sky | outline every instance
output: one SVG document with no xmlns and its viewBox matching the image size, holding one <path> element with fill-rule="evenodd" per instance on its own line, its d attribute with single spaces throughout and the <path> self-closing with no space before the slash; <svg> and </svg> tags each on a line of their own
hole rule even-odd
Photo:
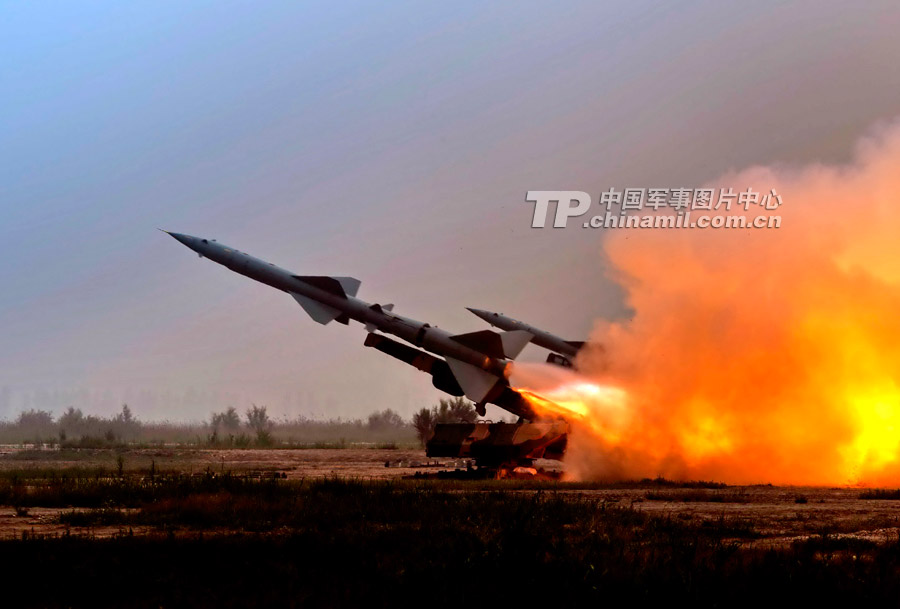
<svg viewBox="0 0 900 609">
<path fill-rule="evenodd" d="M 300 274 L 348 275 L 361 279 L 360 299 L 395 304 L 398 313 L 462 333 L 485 327 L 465 306 L 501 311 L 572 340 L 586 337 L 598 319 L 627 320 L 630 313 L 603 255 L 604 230 L 533 229 L 525 191 L 563 189 L 598 193 L 611 187 L 698 186 L 722 174 L 757 165 L 794 166 L 847 161 L 859 136 L 900 115 L 900 13 L 891 2 L 688 2 L 668 5 L 638 2 L 364 3 L 322 2 L 160 2 L 3 3 L 0 14 L 0 418 L 34 407 L 58 412 L 71 405 L 105 416 L 127 402 L 140 419 L 204 420 L 212 410 L 265 404 L 274 416 L 357 417 L 388 407 L 408 416 L 442 397 L 426 375 L 363 346 L 362 326 L 317 325 L 290 297 L 196 256 L 156 228 L 213 238 Z M 529 345 L 523 358 L 540 361 L 547 353 Z"/>
</svg>

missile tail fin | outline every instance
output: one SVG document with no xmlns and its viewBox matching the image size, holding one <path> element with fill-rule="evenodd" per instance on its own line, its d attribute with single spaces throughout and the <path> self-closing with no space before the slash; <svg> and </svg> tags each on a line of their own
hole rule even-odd
<svg viewBox="0 0 900 609">
<path fill-rule="evenodd" d="M 361 281 L 355 278 L 349 277 L 335 277 L 335 278 L 341 286 L 346 296 L 355 297 L 361 284 Z"/>
<path fill-rule="evenodd" d="M 491 357 L 500 359 L 505 357 L 503 349 L 503 343 L 499 334 L 490 330 L 479 331 L 451 336 L 451 339 L 465 346 Z"/>
<path fill-rule="evenodd" d="M 447 363 L 456 380 L 468 398 L 477 403 L 482 402 L 491 390 L 500 380 L 498 377 L 491 374 L 470 364 L 451 358 L 446 358 Z"/>
<path fill-rule="evenodd" d="M 324 325 L 338 318 L 341 323 L 346 323 L 339 319 L 342 315 L 341 311 L 318 302 L 300 294 L 291 292 L 291 296 L 298 302 L 314 321 Z"/>
<path fill-rule="evenodd" d="M 490 357 L 500 359 L 506 358 L 513 359 L 517 356 L 533 337 L 530 333 L 520 330 L 498 333 L 491 330 L 480 331 L 457 335 L 450 337 L 455 341 Z"/>
<path fill-rule="evenodd" d="M 304 282 L 336 296 L 343 298 L 347 298 L 348 296 L 355 297 L 358 291 L 361 282 L 357 279 L 350 277 L 309 276 L 293 275 L 294 278 Z"/>
<path fill-rule="evenodd" d="M 387 313 L 391 312 L 394 306 L 393 304 L 389 304 L 381 305 L 376 303 L 369 306 L 370 309 L 379 313 Z M 375 332 L 378 328 L 375 323 L 370 322 L 365 323 L 366 330 L 370 333 Z"/>
<path fill-rule="evenodd" d="M 503 346 L 503 352 L 508 359 L 515 359 L 524 348 L 534 337 L 531 333 L 523 330 L 514 330 L 501 333 L 500 335 Z"/>
</svg>

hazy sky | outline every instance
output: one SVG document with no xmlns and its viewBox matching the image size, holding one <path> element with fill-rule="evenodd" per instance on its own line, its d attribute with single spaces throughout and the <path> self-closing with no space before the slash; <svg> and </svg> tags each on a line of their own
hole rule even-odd
<svg viewBox="0 0 900 609">
<path fill-rule="evenodd" d="M 800 164 L 847 159 L 854 140 L 875 124 L 900 115 L 900 13 L 893 2 L 693 2 L 660 6 L 630 2 L 301 3 L 297 2 L 4 3 L 0 8 L 0 384 L 0 417 L 34 405 L 58 410 L 69 403 L 106 415 L 127 400 L 142 418 L 200 419 L 217 406 L 265 404 L 276 414 L 348 417 L 391 406 L 405 415 L 440 398 L 427 375 L 363 346 L 362 326 L 316 325 L 290 297 L 201 259 L 155 227 L 217 239 L 298 273 L 348 275 L 362 279 L 360 299 L 395 304 L 399 313 L 462 333 L 485 327 L 464 306 L 500 310 L 573 340 L 586 336 L 596 318 L 626 316 L 619 290 L 605 276 L 601 231 L 530 229 L 531 207 L 524 199 L 529 189 L 603 190 L 613 186 L 696 186 L 729 170 L 756 164 Z M 529 346 L 526 357 L 542 359 L 546 352 Z"/>
</svg>

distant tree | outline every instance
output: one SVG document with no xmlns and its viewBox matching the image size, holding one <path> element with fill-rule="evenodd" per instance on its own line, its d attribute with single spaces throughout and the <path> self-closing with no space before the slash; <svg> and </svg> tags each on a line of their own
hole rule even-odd
<svg viewBox="0 0 900 609">
<path fill-rule="evenodd" d="M 15 423 L 18 432 L 24 441 L 32 442 L 39 444 L 55 436 L 55 429 L 52 414 L 46 411 L 40 410 L 29 410 L 20 413 Z"/>
<path fill-rule="evenodd" d="M 234 431 L 240 428 L 240 417 L 235 407 L 229 407 L 223 414 L 223 425 L 226 429 Z"/>
<path fill-rule="evenodd" d="M 413 416 L 413 425 L 420 441 L 424 444 L 432 436 L 436 423 L 474 423 L 478 416 L 473 405 L 463 398 L 457 397 L 452 399 L 441 399 L 438 404 L 429 409 L 423 408 Z"/>
<path fill-rule="evenodd" d="M 35 429 L 53 426 L 53 417 L 51 413 L 43 410 L 28 410 L 20 413 L 17 418 L 16 423 L 19 427 Z"/>
<path fill-rule="evenodd" d="M 60 442 L 64 442 L 69 437 L 75 437 L 83 430 L 85 418 L 81 410 L 70 406 L 58 419 L 59 435 Z"/>
<path fill-rule="evenodd" d="M 240 417 L 237 411 L 234 407 L 229 407 L 226 411 L 219 413 L 213 413 L 211 417 L 211 424 L 214 429 L 221 429 L 232 432 L 237 431 L 240 427 Z"/>
<path fill-rule="evenodd" d="M 380 412 L 375 412 L 369 415 L 367 422 L 367 427 L 371 430 L 376 431 L 403 428 L 407 424 L 400 415 L 391 409 L 386 409 Z"/>
<path fill-rule="evenodd" d="M 134 439 L 138 432 L 140 424 L 134 416 L 130 408 L 127 404 L 123 404 L 121 412 L 113 419 L 114 434 L 121 438 L 130 439 Z"/>
<path fill-rule="evenodd" d="M 70 406 L 59 418 L 58 423 L 60 427 L 71 432 L 82 425 L 85 418 L 81 410 Z"/>
<path fill-rule="evenodd" d="M 436 417 L 436 423 L 474 423 L 477 419 L 478 415 L 472 403 L 461 397 L 456 397 L 452 399 L 441 399 L 437 408 Z"/>
<path fill-rule="evenodd" d="M 267 446 L 272 444 L 273 439 L 270 430 L 272 423 L 269 417 L 265 406 L 258 406 L 254 405 L 246 411 L 246 415 L 247 425 L 255 432 L 257 445 L 262 446 Z"/>
<path fill-rule="evenodd" d="M 251 408 L 246 411 L 247 426 L 258 433 L 261 430 L 266 430 L 271 426 L 271 422 L 267 413 L 267 408 L 264 406 L 257 406 L 254 404 Z"/>
<path fill-rule="evenodd" d="M 418 438 L 423 446 L 430 437 L 433 432 L 435 423 L 432 409 L 427 408 L 423 408 L 413 415 L 412 422 Z"/>
<path fill-rule="evenodd" d="M 136 422 L 136 421 L 131 410 L 127 404 L 123 404 L 121 413 L 116 416 L 117 420 L 125 424 L 132 424 Z"/>
</svg>

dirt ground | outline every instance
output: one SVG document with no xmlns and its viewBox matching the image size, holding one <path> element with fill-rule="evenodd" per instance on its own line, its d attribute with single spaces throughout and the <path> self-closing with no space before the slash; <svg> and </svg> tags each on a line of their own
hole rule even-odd
<svg viewBox="0 0 900 609">
<path fill-rule="evenodd" d="M 434 469 L 433 462 L 426 458 L 423 450 L 361 448 L 327 449 L 221 449 L 159 448 L 126 450 L 122 451 L 82 449 L 74 450 L 25 450 L 15 447 L 1 447 L 0 452 L 0 471 L 32 468 L 117 467 L 117 457 L 122 456 L 124 470 L 147 469 L 154 463 L 158 471 L 176 470 L 188 473 L 215 472 L 282 472 L 290 479 L 330 476 L 376 479 L 398 478 L 411 473 L 417 469 Z M 443 464 L 453 465 L 444 459 Z"/>
<path fill-rule="evenodd" d="M 0 506 L 0 539 L 20 538 L 24 536 L 47 537 L 61 537 L 67 535 L 79 535 L 100 539 L 129 534 L 139 535 L 152 533 L 149 527 L 137 527 L 123 530 L 121 526 L 73 527 L 59 523 L 59 515 L 64 512 L 71 512 L 73 508 L 44 508 L 36 507 L 27 509 L 27 513 L 18 513 L 14 508 L 7 506 Z"/>
<path fill-rule="evenodd" d="M 836 537 L 864 538 L 876 542 L 896 541 L 900 535 L 900 500 L 864 500 L 859 498 L 862 489 L 854 488 L 784 487 L 764 486 L 735 486 L 717 490 L 695 491 L 680 489 L 668 489 L 659 491 L 643 489 L 592 490 L 572 492 L 633 508 L 643 512 L 679 519 L 696 519 L 729 523 L 739 532 L 752 531 L 754 539 L 741 538 L 742 545 L 761 547 L 779 547 L 817 535 L 827 534 Z M 647 500 L 648 494 L 665 497 L 671 496 L 671 500 Z M 700 501 L 693 495 L 706 494 L 712 501 Z M 687 501 L 678 499 L 684 494 L 692 498 Z M 717 495 L 722 495 L 725 501 L 717 501 Z"/>
<path fill-rule="evenodd" d="M 900 536 L 900 501 L 859 499 L 862 489 L 849 487 L 835 488 L 754 486 L 731 486 L 719 489 L 686 489 L 667 487 L 652 487 L 643 484 L 633 487 L 593 490 L 565 489 L 564 493 L 598 500 L 609 505 L 626 507 L 669 518 L 727 523 L 735 529 L 735 536 L 743 546 L 776 547 L 817 535 L 864 538 L 876 542 L 895 540 Z M 3 446 L 0 450 L 0 471 L 40 468 L 102 467 L 117 468 L 119 455 L 125 470 L 145 469 L 154 464 L 159 471 L 174 470 L 191 473 L 230 471 L 240 473 L 282 473 L 289 479 L 330 476 L 371 479 L 396 479 L 417 472 L 452 468 L 463 464 L 445 460 L 438 463 L 427 459 L 422 450 L 402 449 L 390 450 L 370 448 L 283 450 L 276 449 L 218 450 L 172 448 L 137 449 L 118 452 L 107 450 L 25 450 Z M 60 535 L 68 532 L 102 537 L 124 533 L 117 527 L 95 528 L 85 531 L 71 530 L 57 521 L 61 509 L 31 508 L 26 513 L 18 513 L 10 506 L 0 506 L 0 537 L 20 536 L 24 533 Z"/>
</svg>

